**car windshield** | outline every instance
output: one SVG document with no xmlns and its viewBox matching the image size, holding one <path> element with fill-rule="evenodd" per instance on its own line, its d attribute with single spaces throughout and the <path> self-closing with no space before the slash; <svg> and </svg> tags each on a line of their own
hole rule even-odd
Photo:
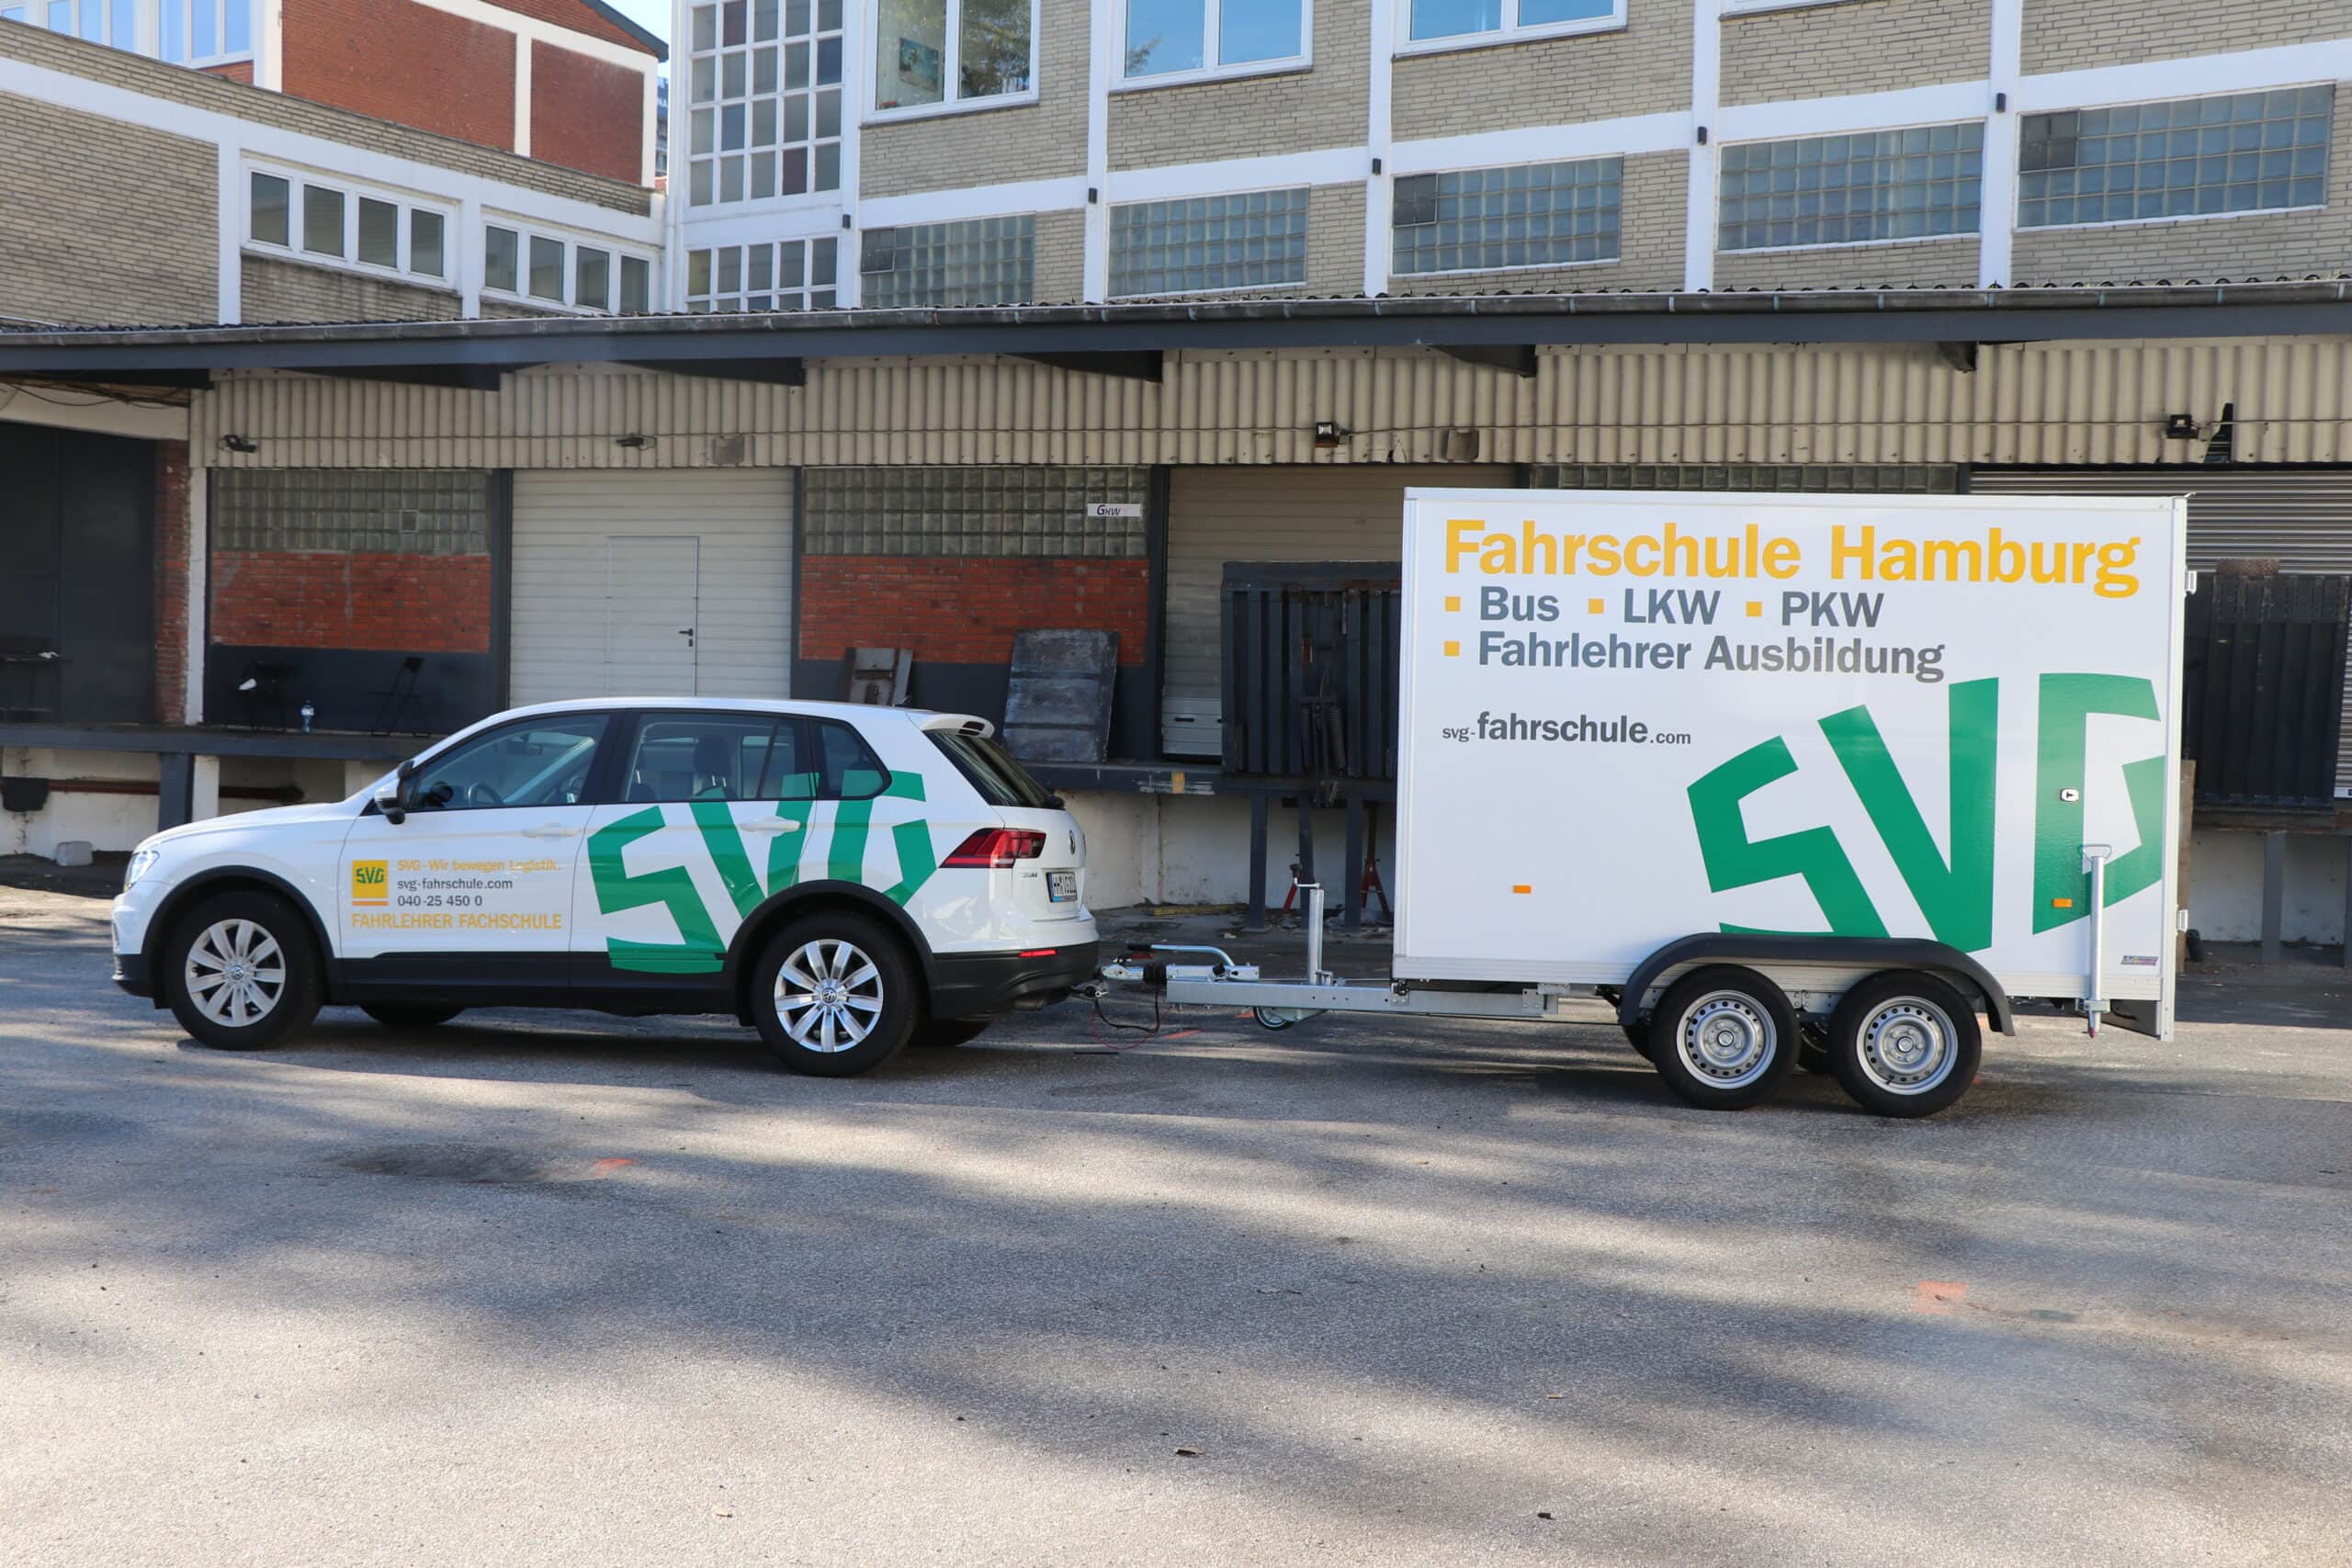
<svg viewBox="0 0 2352 1568">
<path fill-rule="evenodd" d="M 1062 805 L 1058 798 L 1038 782 L 994 739 L 968 731 L 930 731 L 931 739 L 990 805 L 1002 808 L 1051 809 Z"/>
</svg>

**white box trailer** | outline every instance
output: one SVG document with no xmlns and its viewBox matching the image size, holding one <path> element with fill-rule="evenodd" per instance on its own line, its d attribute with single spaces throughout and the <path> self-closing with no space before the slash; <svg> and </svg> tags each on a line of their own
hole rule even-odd
<svg viewBox="0 0 2352 1568">
<path fill-rule="evenodd" d="M 1600 997 L 1675 1090 L 1698 1105 L 1736 1108 L 1769 1095 L 1802 1055 L 1883 1114 L 1926 1115 L 1957 1100 L 1975 1075 L 1980 1015 L 2012 1033 L 2014 1000 L 2057 1001 L 2165 1037 L 2172 1031 L 2186 500 L 1414 490 L 1404 513 L 1397 905 L 1392 980 L 1346 985 L 1322 973 L 1316 919 L 1305 983 L 1271 983 L 1216 952 L 1113 966 L 1111 976 L 1165 983 L 1169 1001 L 1252 1005 L 1275 1028 L 1323 1011 L 1563 1019 L 1566 998 Z"/>
</svg>

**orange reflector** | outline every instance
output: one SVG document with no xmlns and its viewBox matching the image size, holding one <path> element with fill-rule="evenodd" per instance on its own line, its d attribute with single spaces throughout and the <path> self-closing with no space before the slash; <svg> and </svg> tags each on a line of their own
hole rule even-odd
<svg viewBox="0 0 2352 1568">
<path fill-rule="evenodd" d="M 1514 895 L 1530 895 L 1532 891 L 1532 885 L 1515 885 L 1512 889 Z"/>
<path fill-rule="evenodd" d="M 2074 900 L 2069 897 L 2059 897 L 2052 899 L 2052 907 L 2062 908 L 2071 908 L 2074 905 Z"/>
</svg>

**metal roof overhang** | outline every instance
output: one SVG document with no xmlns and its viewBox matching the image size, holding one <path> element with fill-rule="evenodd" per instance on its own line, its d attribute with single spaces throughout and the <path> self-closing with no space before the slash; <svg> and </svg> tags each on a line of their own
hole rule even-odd
<svg viewBox="0 0 2352 1568">
<path fill-rule="evenodd" d="M 1169 351 L 1424 347 L 1525 375 L 1534 348 L 1547 345 L 1873 344 L 1967 344 L 2133 338 L 2352 335 L 2352 279 L 2322 282 L 2026 289 L 1570 295 L 1250 300 L 1122 305 L 390 323 L 0 332 L 0 378 L 62 377 L 127 381 L 242 369 L 273 369 L 479 385 L 499 374 L 541 365 L 615 363 L 699 375 L 751 375 L 793 383 L 799 361 L 834 357 L 1006 355 L 1121 376 L 1149 377 L 1157 355 Z"/>
</svg>

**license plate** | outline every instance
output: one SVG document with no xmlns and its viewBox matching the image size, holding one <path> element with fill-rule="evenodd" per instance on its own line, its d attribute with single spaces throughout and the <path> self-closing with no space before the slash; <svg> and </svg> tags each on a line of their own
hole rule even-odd
<svg viewBox="0 0 2352 1568">
<path fill-rule="evenodd" d="M 1056 902 L 1076 901 L 1078 896 L 1078 874 L 1074 871 L 1049 871 L 1047 877 L 1049 901 Z"/>
</svg>

